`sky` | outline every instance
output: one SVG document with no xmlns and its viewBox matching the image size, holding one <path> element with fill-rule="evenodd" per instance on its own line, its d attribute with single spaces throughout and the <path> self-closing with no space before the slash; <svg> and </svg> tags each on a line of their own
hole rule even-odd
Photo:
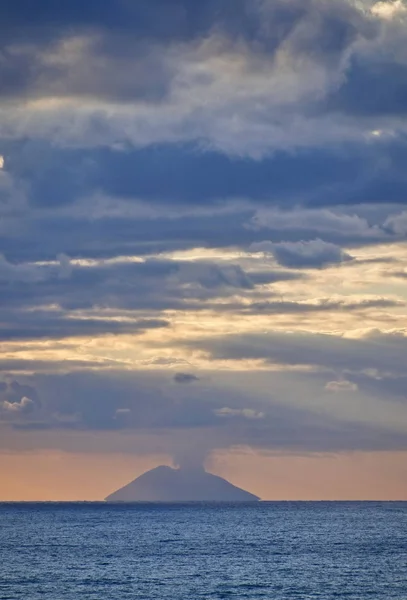
<svg viewBox="0 0 407 600">
<path fill-rule="evenodd" d="M 98 500 L 157 464 L 204 467 L 266 499 L 407 499 L 407 5 L 404 1 L 318 0 L 80 0 L 2 0 L 0 10 L 0 500 Z"/>
</svg>

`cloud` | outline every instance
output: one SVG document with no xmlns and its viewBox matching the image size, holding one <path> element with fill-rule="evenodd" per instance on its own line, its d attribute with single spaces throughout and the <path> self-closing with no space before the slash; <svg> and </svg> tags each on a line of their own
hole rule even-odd
<svg viewBox="0 0 407 600">
<path fill-rule="evenodd" d="M 21 383 L 9 377 L 5 378 L 5 380 L 0 382 L 0 406 L 3 402 L 3 407 L 13 412 L 30 412 L 31 408 L 40 408 L 41 404 L 39 396 L 36 389 L 32 386 L 25 383 Z"/>
<path fill-rule="evenodd" d="M 192 383 L 198 381 L 199 381 L 199 377 L 193 374 L 189 373 L 184 373 L 180 372 L 175 374 L 173 378 L 176 383 L 184 384 L 187 383 Z"/>
<path fill-rule="evenodd" d="M 198 462 L 212 449 L 246 445 L 264 450 L 315 451 L 405 448 L 403 379 L 405 370 L 404 289 L 407 180 L 406 108 L 407 102 L 406 14 L 402 2 L 355 2 L 351 0 L 164 0 L 64 2 L 5 0 L 0 29 L 0 336 L 4 385 L 0 385 L 2 426 L 22 447 L 32 439 L 74 447 L 79 439 L 88 452 L 97 444 L 127 452 L 140 451 L 139 436 L 154 437 L 141 451 L 164 449 L 184 462 L 193 452 Z"/>
<path fill-rule="evenodd" d="M 120 321 L 114 319 L 74 317 L 61 311 L 34 311 L 27 314 L 17 313 L 11 313 L 8 322 L 3 322 L 0 328 L 0 340 L 54 339 L 59 339 L 73 337 L 84 337 L 88 336 L 95 337 L 105 335 L 115 335 L 127 333 L 135 335 L 140 334 L 150 329 L 165 328 L 170 326 L 168 321 L 161 319 L 147 319 Z"/>
<path fill-rule="evenodd" d="M 343 115 L 333 110 L 343 88 L 351 88 L 354 84 L 352 69 L 359 62 L 367 72 L 371 64 L 376 66 L 389 43 L 396 39 L 401 47 L 406 33 L 394 23 L 376 18 L 366 7 L 347 0 L 323 0 L 260 2 L 240 1 L 232 5 L 229 0 L 212 1 L 197 9 L 190 1 L 172 2 L 170 11 L 162 2 L 138 3 L 138 7 L 112 0 L 106 10 L 81 13 L 76 9 L 41 11 L 33 18 L 26 6 L 17 17 L 15 6 L 3 27 L 2 93 L 4 98 L 2 120 L 4 133 L 20 137 L 51 138 L 58 144 L 96 147 L 129 144 L 140 147 L 160 143 L 201 141 L 204 146 L 221 149 L 224 153 L 260 157 L 277 150 L 354 142 L 364 143 L 367 130 L 388 130 L 390 123 L 384 118 L 373 124 L 349 118 L 352 113 L 342 102 Z M 373 94 L 353 95 L 361 111 Z M 403 85 L 392 72 L 389 77 L 395 97 Z M 397 62 L 389 51 L 390 65 Z"/>
<path fill-rule="evenodd" d="M 351 256 L 336 245 L 319 239 L 309 241 L 272 243 L 268 241 L 252 244 L 251 250 L 256 251 L 271 253 L 280 265 L 290 268 L 321 268 L 328 265 L 334 264 L 338 264 L 352 260 Z"/>
<path fill-rule="evenodd" d="M 239 409 L 235 409 L 227 407 L 223 407 L 214 411 L 217 416 L 222 417 L 241 417 L 247 419 L 260 419 L 264 418 L 264 413 L 248 408 Z"/>
<path fill-rule="evenodd" d="M 22 413 L 26 414 L 32 412 L 35 407 L 34 401 L 29 398 L 24 396 L 19 402 L 10 402 L 6 400 L 2 402 L 2 407 L 5 412 L 12 413 Z"/>
<path fill-rule="evenodd" d="M 382 19 L 389 20 L 405 15 L 407 9 L 403 1 L 404 0 L 394 0 L 389 2 L 378 2 L 372 6 L 371 11 L 374 15 Z"/>
<path fill-rule="evenodd" d="M 4 256 L 0 254 L 0 282 L 15 282 L 34 283 L 54 278 L 69 278 L 71 271 L 70 258 L 63 254 L 58 255 L 58 261 L 55 265 L 47 266 L 38 265 L 34 263 L 28 264 L 13 264 L 6 260 Z"/>
<path fill-rule="evenodd" d="M 186 263 L 178 265 L 177 279 L 182 283 L 187 282 L 197 281 L 202 287 L 210 289 L 215 289 L 224 287 L 250 289 L 254 287 L 249 275 L 238 265 L 227 265 L 223 266 L 195 261 L 194 263 Z"/>
<path fill-rule="evenodd" d="M 131 409 L 127 408 L 117 408 L 115 412 L 113 418 L 119 421 L 119 422 L 126 423 L 131 417 Z M 80 414 L 79 417 L 80 419 Z"/>
<path fill-rule="evenodd" d="M 73 359 L 69 358 L 61 361 L 54 357 L 48 359 L 32 358 L 18 358 L 13 357 L 0 359 L 0 373 L 8 374 L 27 373 L 60 373 L 75 372 L 83 370 L 100 369 L 104 366 L 101 360 Z M 111 359 L 107 359 L 103 361 L 105 365 L 114 366 L 125 366 L 119 361 L 115 361 Z"/>
<path fill-rule="evenodd" d="M 405 237 L 407 234 L 407 211 L 404 211 L 398 214 L 389 216 L 385 221 L 384 226 L 390 229 L 394 233 L 401 236 Z"/>
<path fill-rule="evenodd" d="M 169 326 L 169 321 L 161 315 L 162 311 L 172 309 L 190 311 L 203 310 L 218 298 L 229 298 L 237 293 L 256 297 L 256 287 L 292 278 L 289 274 L 268 270 L 260 273 L 254 270 L 253 276 L 238 265 L 197 260 L 193 261 L 164 259 L 158 260 L 153 259 L 129 261 L 122 260 L 109 263 L 102 261 L 75 263 L 61 256 L 58 263 L 49 265 L 0 262 L 0 277 L 1 303 L 4 319 L 0 332 L 1 339 L 58 338 L 76 336 L 135 333 L 151 329 Z"/>
<path fill-rule="evenodd" d="M 282 315 L 287 314 L 301 314 L 331 312 L 342 311 L 346 313 L 377 308 L 392 308 L 405 306 L 405 301 L 386 298 L 372 298 L 353 301 L 337 300 L 326 298 L 324 299 L 316 299 L 311 302 L 275 301 L 252 302 L 251 304 L 245 304 L 223 305 L 223 307 L 231 311 L 237 311 L 250 314 L 278 314 Z M 403 274 L 396 274 L 400 277 Z"/>
<path fill-rule="evenodd" d="M 353 392 L 358 390 L 358 384 L 354 383 L 347 380 L 341 380 L 337 381 L 331 381 L 326 384 L 324 388 L 328 391 L 337 393 L 346 392 Z"/>
<path fill-rule="evenodd" d="M 293 366 L 306 365 L 318 368 L 354 372 L 372 370 L 381 373 L 403 374 L 405 356 L 407 352 L 407 338 L 403 332 L 386 333 L 376 330 L 370 331 L 360 338 L 347 338 L 340 335 L 312 333 L 297 330 L 293 332 L 279 332 L 234 334 L 184 342 L 186 346 L 207 351 L 213 359 L 226 360 L 235 360 L 252 359 L 263 360 L 267 363 Z"/>
<path fill-rule="evenodd" d="M 318 407 L 312 397 L 320 388 L 324 376 L 314 381 L 312 377 L 291 373 L 284 378 L 271 374 L 237 371 L 233 373 L 211 373 L 208 386 L 196 386 L 192 398 L 189 386 L 179 386 L 175 396 L 173 386 L 165 385 L 166 375 L 159 372 L 111 372 L 107 374 L 94 371 L 86 373 L 35 375 L 28 378 L 42 396 L 42 411 L 34 415 L 20 413 L 17 421 L 9 421 L 15 443 L 20 430 L 31 431 L 33 436 L 17 439 L 17 443 L 56 447 L 69 451 L 93 452 L 110 450 L 120 452 L 166 453 L 176 456 L 176 462 L 199 464 L 206 455 L 215 449 L 248 446 L 266 451 L 323 452 L 327 451 L 395 449 L 406 448 L 407 435 L 399 421 L 401 414 L 391 403 L 394 416 L 390 423 L 382 419 L 382 414 L 374 402 L 361 403 L 360 392 L 355 392 L 352 407 L 347 409 L 345 394 L 336 405 L 335 399 Z M 364 419 L 355 419 L 354 407 L 371 407 Z M 1 435 L 0 446 L 5 449 L 10 442 L 10 437 Z M 253 381 L 263 381 L 265 388 L 253 386 Z M 278 393 L 270 393 L 271 386 L 280 388 Z M 41 431 L 41 438 L 34 435 L 36 430 Z"/>
<path fill-rule="evenodd" d="M 251 220 L 249 226 L 259 230 L 264 229 L 269 229 L 276 232 L 280 230 L 306 232 L 310 235 L 315 234 L 343 235 L 349 239 L 352 235 L 362 238 L 375 237 L 379 239 L 384 237 L 384 232 L 376 226 L 370 225 L 366 218 L 360 216 L 354 213 L 349 214 L 338 209 L 334 210 L 326 208 L 314 209 L 316 208 L 297 208 L 283 211 L 276 208 L 260 208 L 256 213 Z"/>
</svg>

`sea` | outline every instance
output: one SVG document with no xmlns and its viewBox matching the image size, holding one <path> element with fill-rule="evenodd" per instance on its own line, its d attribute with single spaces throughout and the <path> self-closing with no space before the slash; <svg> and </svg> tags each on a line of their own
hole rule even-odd
<svg viewBox="0 0 407 600">
<path fill-rule="evenodd" d="M 293 600 L 336 599 L 359 600 L 407 600 L 407 502 L 262 502 L 250 504 L 129 504 L 79 503 L 0 503 L 0 600 L 108 600 L 161 599 L 182 600 L 247 599 Z"/>
</svg>

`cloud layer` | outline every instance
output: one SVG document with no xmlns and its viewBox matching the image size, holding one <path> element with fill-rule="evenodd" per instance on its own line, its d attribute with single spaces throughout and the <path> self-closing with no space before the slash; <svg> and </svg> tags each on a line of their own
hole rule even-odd
<svg viewBox="0 0 407 600">
<path fill-rule="evenodd" d="M 407 139 L 407 12 L 405 3 L 343 0 L 157 0 L 54 3 L 42 0 L 3 0 L 0 33 L 0 427 L 25 445 L 30 435 L 46 445 L 56 430 L 69 450 L 69 433 L 81 436 L 85 450 L 92 452 L 92 435 L 109 430 L 118 448 L 134 452 L 170 452 L 178 461 L 193 445 L 201 458 L 213 449 L 247 445 L 262 451 L 306 452 L 407 449 L 407 418 L 405 392 L 406 329 Z M 136 436 L 151 440 L 142 449 Z"/>
</svg>

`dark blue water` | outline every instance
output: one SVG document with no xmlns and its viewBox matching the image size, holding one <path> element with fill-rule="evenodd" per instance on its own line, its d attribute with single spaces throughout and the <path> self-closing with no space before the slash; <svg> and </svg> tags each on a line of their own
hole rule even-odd
<svg viewBox="0 0 407 600">
<path fill-rule="evenodd" d="M 0 600 L 7 600 L 79 600 L 169 599 L 173 600 L 224 599 L 339 599 L 407 599 L 407 503 L 260 503 L 255 505 L 135 505 L 73 504 L 0 504 Z"/>
</svg>

